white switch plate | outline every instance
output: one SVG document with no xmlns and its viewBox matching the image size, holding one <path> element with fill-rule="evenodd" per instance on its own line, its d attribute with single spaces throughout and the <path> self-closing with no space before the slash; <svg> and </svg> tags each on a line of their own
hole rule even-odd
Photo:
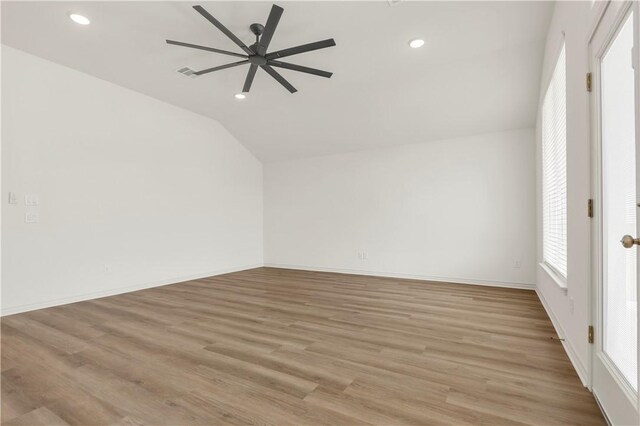
<svg viewBox="0 0 640 426">
<path fill-rule="evenodd" d="M 30 206 L 37 206 L 39 203 L 39 196 L 36 194 L 26 194 L 25 197 L 25 205 Z"/>
<path fill-rule="evenodd" d="M 39 213 L 37 212 L 29 212 L 25 213 L 25 222 L 28 223 L 35 223 L 39 222 Z"/>
<path fill-rule="evenodd" d="M 9 196 L 8 201 L 9 204 L 17 204 L 17 197 L 15 192 L 9 192 Z"/>
</svg>

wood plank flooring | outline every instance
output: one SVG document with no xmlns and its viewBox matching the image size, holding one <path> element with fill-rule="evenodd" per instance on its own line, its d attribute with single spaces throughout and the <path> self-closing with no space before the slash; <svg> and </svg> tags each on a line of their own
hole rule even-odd
<svg viewBox="0 0 640 426">
<path fill-rule="evenodd" d="M 558 341 L 548 317 L 533 291 L 267 268 L 257 269 L 25 313 L 2 318 L 1 356 L 2 425 L 70 424 L 87 425 L 211 425 L 215 424 L 306 425 L 400 425 L 605 424 L 591 394 L 584 389 Z"/>
</svg>

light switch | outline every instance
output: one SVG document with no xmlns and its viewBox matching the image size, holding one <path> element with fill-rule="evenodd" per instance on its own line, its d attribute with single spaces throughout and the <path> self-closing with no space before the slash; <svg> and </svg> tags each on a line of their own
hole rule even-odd
<svg viewBox="0 0 640 426">
<path fill-rule="evenodd" d="M 39 222 L 39 213 L 37 212 L 29 212 L 25 213 L 25 222 L 28 223 L 35 223 Z"/>
<path fill-rule="evenodd" d="M 9 204 L 17 204 L 17 197 L 15 192 L 9 192 L 9 196 L 8 201 Z"/>
<path fill-rule="evenodd" d="M 36 194 L 26 194 L 25 197 L 25 205 L 30 206 L 37 206 L 39 203 L 39 196 Z"/>
</svg>

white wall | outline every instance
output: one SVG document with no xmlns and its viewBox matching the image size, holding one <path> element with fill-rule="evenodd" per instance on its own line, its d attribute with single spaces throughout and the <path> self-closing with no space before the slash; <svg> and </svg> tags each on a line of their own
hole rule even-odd
<svg viewBox="0 0 640 426">
<path fill-rule="evenodd" d="M 558 286 L 549 274 L 538 265 L 537 270 L 537 291 L 555 325 L 560 336 L 565 338 L 565 348 L 584 384 L 588 383 L 589 350 L 587 338 L 587 330 L 590 323 L 590 220 L 587 216 L 587 201 L 590 197 L 590 181 L 589 98 L 585 84 L 585 76 L 588 71 L 587 38 L 595 18 L 599 3 L 585 2 L 556 2 L 546 46 L 539 105 L 541 106 L 564 36 L 567 58 L 567 149 L 568 235 L 568 275 L 566 291 Z M 542 262 L 541 169 L 540 110 L 538 116 L 537 148 L 538 196 L 538 262 Z"/>
<path fill-rule="evenodd" d="M 2 46 L 2 310 L 4 314 L 202 276 L 262 265 L 262 165 L 217 122 L 101 80 L 8 47 Z M 24 216 L 27 209 L 40 211 L 40 223 L 26 224 Z M 37 208 L 24 206 L 24 194 L 39 194 L 40 204 Z M 9 190 L 18 193 L 18 205 L 8 205 Z"/>
<path fill-rule="evenodd" d="M 267 164 L 264 168 L 265 220 L 265 263 L 269 265 L 324 270 L 333 270 L 462 282 L 515 285 L 533 287 L 535 278 L 535 132 L 530 129 L 353 153 Z M 359 260 L 357 252 L 368 252 L 368 260 Z M 514 268 L 516 260 L 520 262 L 520 268 Z"/>
</svg>

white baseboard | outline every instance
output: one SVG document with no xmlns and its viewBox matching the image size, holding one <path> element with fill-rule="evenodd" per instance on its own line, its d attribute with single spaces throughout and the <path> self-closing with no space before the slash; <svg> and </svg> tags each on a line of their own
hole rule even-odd
<svg viewBox="0 0 640 426">
<path fill-rule="evenodd" d="M 7 307 L 0 310 L 0 316 L 4 316 L 73 303 L 130 292 L 197 279 L 256 268 L 263 266 L 286 269 L 292 269 L 323 272 L 327 272 L 396 278 L 478 285 L 535 290 L 535 285 L 531 283 L 505 282 L 482 280 L 475 280 L 446 277 L 405 274 L 366 271 L 335 268 L 305 267 L 307 266 L 275 264 L 253 264 L 240 267 L 223 269 L 189 276 L 176 277 L 168 279 L 94 292 L 63 298 L 54 299 L 36 303 Z"/>
<path fill-rule="evenodd" d="M 36 303 L 3 308 L 0 312 L 0 316 L 5 316 L 40 309 L 105 297 L 125 293 L 156 287 L 167 285 L 229 273 L 262 267 L 262 264 L 255 264 L 238 267 L 222 269 L 210 272 L 197 274 L 189 276 L 177 277 L 168 279 L 112 289 L 78 295 L 69 297 L 50 300 Z"/>
<path fill-rule="evenodd" d="M 307 271 L 326 272 L 372 276 L 406 279 L 411 279 L 429 281 L 444 282 L 462 284 L 487 286 L 511 288 L 531 290 L 535 290 L 535 283 L 493 281 L 478 279 L 471 279 L 447 277 L 396 273 L 392 273 L 373 271 L 368 271 L 339 268 L 329 268 L 310 266 L 292 265 L 269 263 L 265 263 L 264 267 L 269 267 L 285 269 L 294 269 Z"/>
<path fill-rule="evenodd" d="M 536 292 L 559 337 L 562 339 L 561 342 L 565 351 L 578 375 L 583 385 L 588 388 L 590 387 L 589 371 L 579 358 L 572 342 L 566 339 L 566 334 L 558 319 L 550 308 L 542 293 L 535 289 Z"/>
</svg>

